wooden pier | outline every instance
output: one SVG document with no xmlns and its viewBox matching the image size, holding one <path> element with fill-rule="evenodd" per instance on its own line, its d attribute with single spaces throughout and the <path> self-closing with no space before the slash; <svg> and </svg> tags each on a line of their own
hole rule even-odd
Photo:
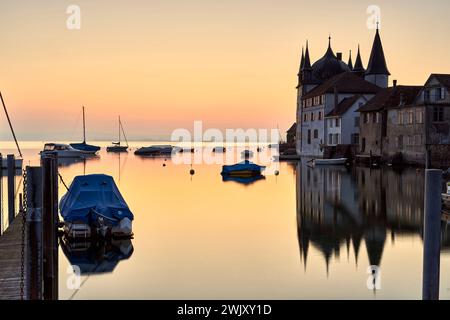
<svg viewBox="0 0 450 320">
<path fill-rule="evenodd" d="M 20 216 L 17 216 L 16 218 L 5 232 L 0 238 L 0 300 L 19 300 L 26 297 L 26 286 L 24 286 L 24 296 L 21 295 L 21 285 L 22 277 L 21 279 L 22 263 L 22 220 Z M 26 279 L 22 279 L 24 280 L 23 284 L 26 284 Z"/>
</svg>

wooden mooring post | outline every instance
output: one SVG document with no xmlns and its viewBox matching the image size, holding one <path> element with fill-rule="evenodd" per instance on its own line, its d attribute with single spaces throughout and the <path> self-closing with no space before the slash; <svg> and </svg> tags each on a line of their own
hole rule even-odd
<svg viewBox="0 0 450 320">
<path fill-rule="evenodd" d="M 441 235 L 441 198 L 442 176 L 442 171 L 440 170 L 427 169 L 425 182 L 424 223 L 423 279 L 423 285 L 422 292 L 423 300 L 439 300 L 440 265 Z"/>
<path fill-rule="evenodd" d="M 10 224 L 12 223 L 14 219 L 16 214 L 15 197 L 15 159 L 14 155 L 9 154 L 11 155 L 7 155 L 7 172 L 8 178 L 7 182 L 8 186 L 7 194 L 8 202 L 8 223 Z"/>
<path fill-rule="evenodd" d="M 58 300 L 58 226 L 59 222 L 58 209 L 58 176 L 57 157 L 54 155 L 49 155 L 42 158 L 41 162 L 42 170 L 42 215 L 43 249 L 43 299 L 48 300 Z"/>
<path fill-rule="evenodd" d="M 42 247 L 43 244 L 42 239 L 42 202 L 43 198 L 42 189 L 42 167 L 26 167 L 26 188 L 27 218 L 26 216 L 28 234 L 26 256 L 26 275 L 28 291 L 28 298 L 32 300 L 42 300 L 42 295 L 43 268 Z"/>
</svg>

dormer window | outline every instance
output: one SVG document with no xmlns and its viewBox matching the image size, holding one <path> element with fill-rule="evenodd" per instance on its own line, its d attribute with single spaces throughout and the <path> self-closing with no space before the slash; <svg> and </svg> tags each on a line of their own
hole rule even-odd
<svg viewBox="0 0 450 320">
<path fill-rule="evenodd" d="M 445 89 L 443 88 L 436 88 L 436 98 L 440 100 L 444 100 L 445 98 Z"/>
<path fill-rule="evenodd" d="M 429 101 L 430 99 L 430 92 L 429 90 L 425 90 L 424 93 L 424 99 L 425 101 Z"/>
</svg>

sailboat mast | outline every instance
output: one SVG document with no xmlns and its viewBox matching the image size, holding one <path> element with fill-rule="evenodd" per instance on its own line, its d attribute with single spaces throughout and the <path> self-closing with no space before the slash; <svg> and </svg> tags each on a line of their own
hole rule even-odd
<svg viewBox="0 0 450 320">
<path fill-rule="evenodd" d="M 119 147 L 121 144 L 121 123 L 120 116 L 118 117 L 119 121 L 119 128 L 118 126 L 119 134 Z"/>
<path fill-rule="evenodd" d="M 85 121 L 85 108 L 84 106 L 82 107 L 83 113 L 83 143 L 86 143 L 86 136 Z"/>
<path fill-rule="evenodd" d="M 23 158 L 22 153 L 19 146 L 14 130 L 12 126 L 12 125 L 7 109 L 1 92 L 0 91 L 0 96 L 3 106 L 8 122 L 14 139 L 19 153 L 20 157 Z"/>
<path fill-rule="evenodd" d="M 125 134 L 123 126 L 120 120 L 119 119 L 120 123 L 120 128 L 122 131 L 126 144 L 127 147 L 129 147 L 128 141 Z"/>
</svg>

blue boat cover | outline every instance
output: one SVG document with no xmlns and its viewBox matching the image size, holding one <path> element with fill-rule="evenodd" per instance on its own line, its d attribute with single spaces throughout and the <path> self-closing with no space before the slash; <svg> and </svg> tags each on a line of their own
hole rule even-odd
<svg viewBox="0 0 450 320">
<path fill-rule="evenodd" d="M 260 166 L 247 160 L 244 161 L 234 165 L 224 165 L 222 171 L 222 175 L 225 175 L 240 171 L 250 171 L 257 172 L 261 173 L 265 168 L 264 166 Z"/>
<path fill-rule="evenodd" d="M 60 212 L 65 222 L 81 222 L 89 224 L 96 221 L 99 215 L 106 217 L 113 225 L 117 224 L 125 217 L 133 221 L 133 215 L 125 201 L 111 176 L 97 174 L 92 175 L 78 176 L 74 179 L 67 193 L 62 198 L 60 202 Z"/>
<path fill-rule="evenodd" d="M 98 146 L 90 145 L 85 142 L 81 142 L 83 143 L 73 143 L 69 145 L 78 150 L 89 152 L 96 152 L 100 150 L 101 148 Z"/>
</svg>

